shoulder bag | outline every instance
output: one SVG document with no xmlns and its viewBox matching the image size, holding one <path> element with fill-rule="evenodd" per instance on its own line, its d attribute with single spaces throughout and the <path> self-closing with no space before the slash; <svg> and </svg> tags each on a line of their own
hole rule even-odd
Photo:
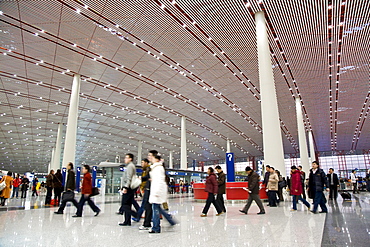
<svg viewBox="0 0 370 247">
<path fill-rule="evenodd" d="M 139 177 L 136 175 L 134 175 L 131 180 L 130 188 L 132 189 L 136 189 L 140 186 L 141 182 L 141 178 L 140 180 Z"/>
</svg>

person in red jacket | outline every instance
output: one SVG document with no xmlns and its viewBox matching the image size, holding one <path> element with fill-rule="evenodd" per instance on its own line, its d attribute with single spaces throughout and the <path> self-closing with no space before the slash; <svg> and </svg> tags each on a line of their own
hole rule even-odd
<svg viewBox="0 0 370 247">
<path fill-rule="evenodd" d="M 18 198 L 19 185 L 20 186 L 22 182 L 23 181 L 19 178 L 19 174 L 18 173 L 16 177 L 13 181 L 13 190 L 12 197 L 10 198 L 14 198 L 14 197 Z"/>
<path fill-rule="evenodd" d="M 218 216 L 224 213 L 222 210 L 215 197 L 217 196 L 218 190 L 218 184 L 216 176 L 214 173 L 214 169 L 210 166 L 207 171 L 208 176 L 206 180 L 206 182 L 205 191 L 208 192 L 208 197 L 206 201 L 206 204 L 202 212 L 201 217 L 206 217 L 211 204 L 212 203 L 215 207 L 217 212 L 216 216 Z"/>
<path fill-rule="evenodd" d="M 301 197 L 302 191 L 302 183 L 301 178 L 302 172 L 299 170 L 298 170 L 296 166 L 292 166 L 291 169 L 291 183 L 290 192 L 293 198 L 293 209 L 292 207 L 291 211 L 297 211 L 297 200 L 299 200 L 303 202 L 308 208 L 310 211 L 310 205 L 305 199 Z"/>
<path fill-rule="evenodd" d="M 71 217 L 82 217 L 82 215 L 83 207 L 86 201 L 87 201 L 92 210 L 95 212 L 95 216 L 98 216 L 101 210 L 99 209 L 91 199 L 92 189 L 92 177 L 90 173 L 90 168 L 88 165 L 84 165 L 82 169 L 82 171 L 84 175 L 82 184 L 82 188 L 81 193 L 82 193 L 78 206 L 77 214 Z"/>
</svg>

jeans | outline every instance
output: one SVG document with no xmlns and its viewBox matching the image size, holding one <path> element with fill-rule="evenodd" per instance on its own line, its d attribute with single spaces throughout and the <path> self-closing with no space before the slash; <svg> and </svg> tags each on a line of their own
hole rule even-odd
<svg viewBox="0 0 370 247">
<path fill-rule="evenodd" d="M 166 211 L 161 208 L 161 204 L 159 204 L 153 203 L 152 205 L 153 215 L 153 219 L 152 217 L 153 224 L 152 231 L 159 232 L 161 231 L 160 222 L 160 214 L 164 216 L 168 222 L 172 225 L 174 225 L 176 224 L 171 215 L 169 215 Z"/>
<path fill-rule="evenodd" d="M 323 212 L 327 212 L 328 211 L 325 203 L 325 199 L 324 196 L 323 191 L 315 191 L 315 196 L 313 202 L 314 202 L 314 206 L 312 211 L 315 212 L 317 211 L 318 207 L 319 204 Z"/>
<path fill-rule="evenodd" d="M 19 187 L 13 187 L 12 198 L 14 198 L 14 195 L 17 199 L 18 197 Z"/>
<path fill-rule="evenodd" d="M 83 194 L 82 194 L 78 205 L 78 209 L 76 214 L 79 216 L 82 216 L 83 207 L 86 201 L 87 201 L 89 205 L 91 208 L 95 213 L 100 211 L 100 210 L 91 199 L 91 196 L 86 196 Z"/>
<path fill-rule="evenodd" d="M 69 200 L 64 200 L 62 201 L 58 210 L 58 212 L 63 213 L 65 207 L 67 203 L 68 202 L 72 202 L 74 206 L 78 209 L 78 204 L 76 200 L 75 199 L 71 199 Z"/>
<path fill-rule="evenodd" d="M 217 196 L 216 200 L 219 206 L 223 212 L 226 212 L 226 207 L 225 209 L 223 194 L 217 194 Z"/>
<path fill-rule="evenodd" d="M 208 193 L 208 197 L 206 201 L 206 204 L 202 212 L 203 214 L 207 214 L 211 204 L 213 204 L 215 207 L 218 214 L 222 212 L 222 209 L 221 209 L 219 204 L 218 201 L 217 202 L 213 193 Z"/>
<path fill-rule="evenodd" d="M 140 221 L 142 215 L 145 209 L 145 207 L 147 203 L 147 199 L 145 197 L 144 195 L 141 206 L 137 211 L 137 220 Z M 144 193 L 146 193 L 145 191 Z"/>
<path fill-rule="evenodd" d="M 268 196 L 269 205 L 273 207 L 276 206 L 277 206 L 277 191 L 272 191 L 270 190 L 267 192 Z"/>
<path fill-rule="evenodd" d="M 51 202 L 52 196 L 52 192 L 53 188 L 51 187 L 46 187 L 47 191 L 47 193 L 45 199 L 45 204 L 50 204 Z"/>
<path fill-rule="evenodd" d="M 250 192 L 247 203 L 243 209 L 244 212 L 247 213 L 253 201 L 255 201 L 257 204 L 260 210 L 260 212 L 265 212 L 262 202 L 259 196 L 259 194 L 251 194 Z"/>
<path fill-rule="evenodd" d="M 297 210 L 297 200 L 299 200 L 303 202 L 308 208 L 310 208 L 310 204 L 303 198 L 302 199 L 301 195 L 292 195 L 293 199 L 292 197 L 293 203 L 293 209 L 296 210 Z"/>
</svg>

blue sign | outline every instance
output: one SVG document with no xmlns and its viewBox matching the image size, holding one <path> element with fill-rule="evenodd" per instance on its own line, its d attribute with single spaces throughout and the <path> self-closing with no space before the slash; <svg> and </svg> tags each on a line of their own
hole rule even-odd
<svg viewBox="0 0 370 247">
<path fill-rule="evenodd" d="M 234 157 L 234 153 L 226 153 L 226 164 L 227 182 L 235 182 L 235 174 Z"/>
<path fill-rule="evenodd" d="M 95 187 L 95 182 L 97 175 L 97 166 L 93 166 L 92 171 L 92 186 Z"/>
<path fill-rule="evenodd" d="M 81 167 L 77 167 L 76 174 L 76 189 L 79 193 L 80 189 L 80 182 L 81 178 L 80 180 L 81 172 Z"/>
<path fill-rule="evenodd" d="M 102 183 L 102 179 L 97 179 L 97 186 L 95 187 L 100 188 L 101 188 Z"/>
<path fill-rule="evenodd" d="M 64 166 L 62 169 L 62 177 L 63 175 L 62 184 L 64 188 L 66 177 L 66 172 L 67 170 Z"/>
</svg>

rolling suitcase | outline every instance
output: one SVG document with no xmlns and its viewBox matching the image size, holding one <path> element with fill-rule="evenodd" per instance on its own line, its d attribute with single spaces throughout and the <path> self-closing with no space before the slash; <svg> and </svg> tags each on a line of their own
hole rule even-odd
<svg viewBox="0 0 370 247">
<path fill-rule="evenodd" d="M 344 201 L 345 200 L 351 200 L 351 194 L 347 192 L 342 192 L 341 195 Z"/>
</svg>

